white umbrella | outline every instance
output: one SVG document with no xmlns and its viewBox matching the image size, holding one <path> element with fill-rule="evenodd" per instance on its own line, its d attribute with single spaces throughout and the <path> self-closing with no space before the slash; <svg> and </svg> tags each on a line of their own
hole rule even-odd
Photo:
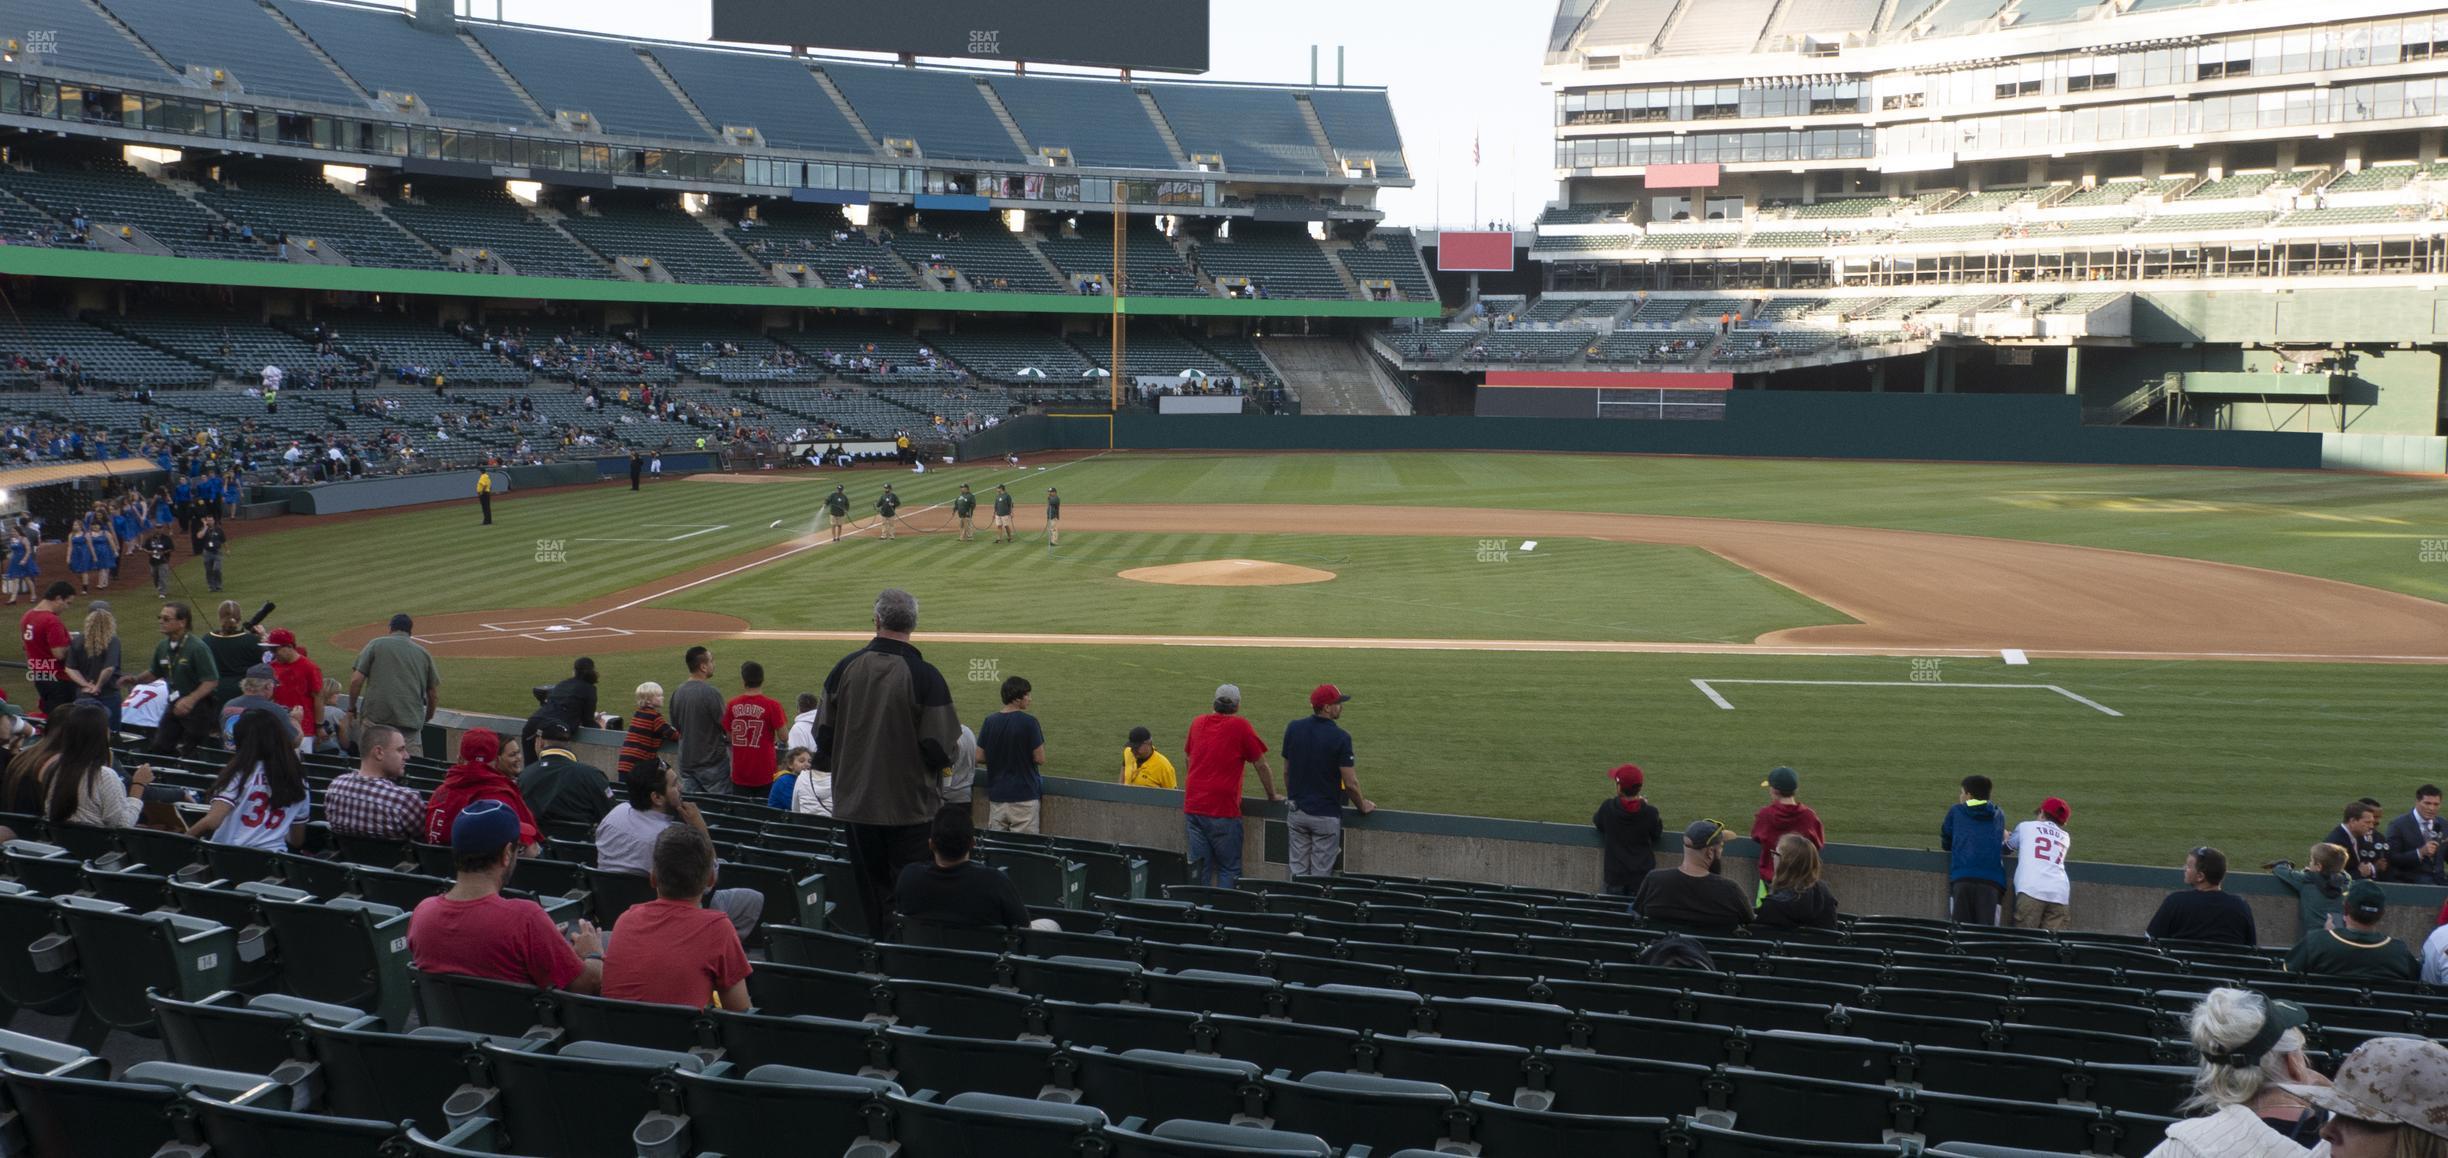
<svg viewBox="0 0 2448 1158">
<path fill-rule="evenodd" d="M 1015 377 L 1027 379 L 1035 379 L 1042 380 L 1048 377 L 1044 370 L 1034 367 L 1023 367 L 1015 372 Z"/>
<path fill-rule="evenodd" d="M 1205 379 L 1210 376 L 1204 371 L 1194 368 L 1189 368 L 1179 372 L 1178 376 L 1184 380 L 1199 379 Z"/>
<path fill-rule="evenodd" d="M 1100 367 L 1092 367 L 1083 373 L 1081 377 L 1090 379 L 1108 378 L 1112 376 L 1110 371 Z"/>
</svg>

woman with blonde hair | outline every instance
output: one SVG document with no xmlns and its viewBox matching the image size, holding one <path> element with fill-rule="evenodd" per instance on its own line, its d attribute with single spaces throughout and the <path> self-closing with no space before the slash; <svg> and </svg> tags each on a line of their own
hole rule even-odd
<svg viewBox="0 0 2448 1158">
<path fill-rule="evenodd" d="M 1775 865 L 1768 895 L 1761 901 L 1755 919 L 1755 928 L 1807 928 L 1831 930 L 1837 929 L 1838 902 L 1822 879 L 1820 849 L 1805 835 L 1789 832 L 1779 839 L 1773 851 Z"/>
<path fill-rule="evenodd" d="M 122 651 L 114 614 L 106 600 L 91 603 L 80 632 L 73 637 L 60 674 L 76 686 L 77 698 L 94 702 L 108 710 L 112 730 L 117 728 Z"/>
<path fill-rule="evenodd" d="M 2188 1017 L 2189 1037 L 2199 1056 L 2193 1094 L 2179 1108 L 2194 1116 L 2169 1128 L 2162 1144 L 2150 1152 L 2149 1158 L 2291 1158 L 2307 1154 L 2316 1124 L 2310 1103 L 2288 1087 L 2327 1084 L 2304 1056 L 2305 1039 L 2298 1028 L 2308 1020 L 2307 1012 L 2292 1002 L 2270 1000 L 2255 991 L 2218 987 L 2202 997 Z"/>
<path fill-rule="evenodd" d="M 2351 881 L 2347 874 L 2348 850 L 2336 844 L 2320 843 L 2312 846 L 2304 869 L 2299 870 L 2283 859 L 2267 866 L 2274 879 L 2297 896 L 2299 907 L 2299 939 L 2329 927 L 2341 909 L 2343 893 Z"/>
</svg>

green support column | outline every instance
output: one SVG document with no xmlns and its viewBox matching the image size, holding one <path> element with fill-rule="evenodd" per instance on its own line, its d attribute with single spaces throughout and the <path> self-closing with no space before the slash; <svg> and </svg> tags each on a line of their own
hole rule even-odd
<svg viewBox="0 0 2448 1158">
<path fill-rule="evenodd" d="M 1923 390 L 1925 394 L 1934 394 L 1939 392 L 1939 363 L 1941 352 L 1940 348 L 1933 347 L 1925 351 L 1923 356 L 1924 370 Z"/>
<path fill-rule="evenodd" d="M 1943 356 L 1941 364 L 1941 392 L 1951 394 L 1956 392 L 1959 357 L 1959 350 L 1954 347 L 1944 347 L 1941 352 Z"/>
<path fill-rule="evenodd" d="M 1870 388 L 1872 393 L 1884 393 L 1886 388 L 1886 362 L 1882 360 L 1871 363 L 1870 372 Z"/>
</svg>

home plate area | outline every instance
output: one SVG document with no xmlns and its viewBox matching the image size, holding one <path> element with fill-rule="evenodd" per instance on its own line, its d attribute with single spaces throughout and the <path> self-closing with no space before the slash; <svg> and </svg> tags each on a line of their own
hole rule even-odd
<svg viewBox="0 0 2448 1158">
<path fill-rule="evenodd" d="M 572 618 L 545 618 L 479 624 L 467 629 L 419 633 L 414 638 L 429 646 L 520 638 L 542 643 L 555 643 L 607 639 L 632 636 L 635 632 L 623 628 L 594 624 Z"/>
</svg>

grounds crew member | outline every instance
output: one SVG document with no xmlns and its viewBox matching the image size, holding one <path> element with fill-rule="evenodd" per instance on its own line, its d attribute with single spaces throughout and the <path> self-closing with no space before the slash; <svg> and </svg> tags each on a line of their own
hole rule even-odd
<svg viewBox="0 0 2448 1158">
<path fill-rule="evenodd" d="M 1059 540 L 1059 521 L 1061 509 L 1061 501 L 1055 488 L 1050 487 L 1047 492 L 1046 507 L 1046 534 L 1049 547 L 1057 544 Z"/>
<path fill-rule="evenodd" d="M 969 485 L 963 484 L 953 501 L 953 509 L 959 524 L 959 540 L 964 542 L 973 540 L 973 517 L 976 504 L 976 499 Z"/>
<path fill-rule="evenodd" d="M 834 490 L 824 501 L 824 505 L 833 540 L 838 541 L 842 536 L 842 530 L 847 519 L 849 508 L 849 501 L 842 486 L 838 484 Z"/>
<path fill-rule="evenodd" d="M 873 507 L 880 514 L 879 535 L 880 539 L 889 540 L 895 538 L 895 516 L 901 501 L 888 482 Z"/>
<path fill-rule="evenodd" d="M 999 533 L 998 542 L 1010 542 L 1012 538 L 1012 522 L 1013 502 L 1006 486 L 998 484 L 993 508 L 994 516 L 993 526 Z"/>
<path fill-rule="evenodd" d="M 492 525 L 492 498 L 493 484 L 490 467 L 480 471 L 476 486 L 476 490 L 482 513 L 482 525 Z"/>
</svg>

